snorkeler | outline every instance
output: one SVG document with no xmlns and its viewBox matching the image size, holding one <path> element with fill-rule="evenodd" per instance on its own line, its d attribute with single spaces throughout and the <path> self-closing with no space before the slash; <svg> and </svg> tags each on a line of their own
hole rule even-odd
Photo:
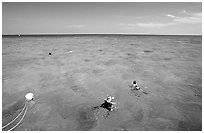
<svg viewBox="0 0 204 133">
<path fill-rule="evenodd" d="M 103 103 L 99 106 L 94 107 L 94 109 L 99 109 L 100 107 L 104 108 L 108 110 L 107 113 L 106 118 L 109 114 L 109 112 L 113 111 L 114 108 L 117 108 L 113 106 L 117 103 L 114 103 L 113 101 L 114 97 L 110 96 L 108 96 L 105 100 L 104 98 L 104 103 Z"/>
<path fill-rule="evenodd" d="M 113 102 L 114 97 L 110 96 L 108 96 L 105 100 L 104 98 L 104 103 L 99 106 L 102 107 L 108 110 L 109 111 L 113 111 L 114 105 L 117 104 Z"/>
<path fill-rule="evenodd" d="M 131 85 L 129 85 L 132 91 L 133 90 L 140 90 L 145 94 L 149 94 L 147 92 L 140 88 L 135 80 L 134 80 Z"/>
<path fill-rule="evenodd" d="M 129 87 L 131 87 L 131 90 L 140 90 L 140 88 L 135 80 L 131 83 L 133 84 Z"/>
</svg>

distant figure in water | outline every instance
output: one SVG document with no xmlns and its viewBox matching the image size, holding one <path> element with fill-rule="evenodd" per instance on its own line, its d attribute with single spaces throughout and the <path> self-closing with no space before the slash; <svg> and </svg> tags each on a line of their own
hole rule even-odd
<svg viewBox="0 0 204 133">
<path fill-rule="evenodd" d="M 140 88 L 135 80 L 132 82 L 132 85 L 129 85 L 132 91 L 133 90 L 142 90 L 144 94 L 148 94 L 148 93 Z"/>
<path fill-rule="evenodd" d="M 131 83 L 133 84 L 129 87 L 131 87 L 131 90 L 140 90 L 140 88 L 135 80 Z"/>
<path fill-rule="evenodd" d="M 49 53 L 50 56 L 52 53 Z"/>
<path fill-rule="evenodd" d="M 115 109 L 114 105 L 117 104 L 113 102 L 114 98 L 115 97 L 109 96 L 105 99 L 104 98 L 104 103 L 103 103 L 99 106 L 94 107 L 94 109 L 99 109 L 100 107 L 104 108 L 108 110 L 107 113 L 109 113 L 105 116 L 108 116 L 110 111 L 113 111 L 114 107 Z"/>
</svg>

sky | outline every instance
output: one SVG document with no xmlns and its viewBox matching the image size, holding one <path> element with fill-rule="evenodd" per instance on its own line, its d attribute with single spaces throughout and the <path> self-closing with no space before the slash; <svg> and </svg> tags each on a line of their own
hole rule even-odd
<svg viewBox="0 0 204 133">
<path fill-rule="evenodd" d="M 88 2 L 82 3 L 84 2 L 71 3 L 73 2 L 41 3 L 35 3 L 27 2 L 29 3 L 15 2 L 2 2 L 2 34 L 35 34 L 70 33 L 122 33 L 145 34 L 165 34 L 169 35 L 174 34 L 202 34 L 202 2 L 188 2 L 190 3 L 182 2 L 166 2 L 162 3 L 154 2 L 147 2 L 143 3 L 139 2 L 120 2 L 104 3 L 98 2 L 94 3 Z"/>
</svg>

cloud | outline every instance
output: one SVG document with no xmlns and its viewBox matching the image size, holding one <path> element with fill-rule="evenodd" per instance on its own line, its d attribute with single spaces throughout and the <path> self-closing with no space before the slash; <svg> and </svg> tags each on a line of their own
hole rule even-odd
<svg viewBox="0 0 204 133">
<path fill-rule="evenodd" d="M 166 16 L 173 18 L 180 18 L 171 14 L 166 14 Z"/>
<path fill-rule="evenodd" d="M 137 23 L 136 25 L 140 27 L 145 27 L 154 28 L 158 28 L 167 26 L 169 24 L 161 23 Z"/>
<path fill-rule="evenodd" d="M 149 16 L 142 16 L 128 15 L 113 15 L 113 17 L 120 18 L 124 18 L 125 19 L 130 18 L 137 19 L 141 19 Z"/>
<path fill-rule="evenodd" d="M 176 18 L 172 20 L 175 22 L 180 23 L 184 23 L 193 24 L 202 23 L 202 13 L 195 13 L 193 14 L 189 15 L 191 16 Z"/>
<path fill-rule="evenodd" d="M 202 13 L 187 13 L 185 10 L 181 13 L 184 13 L 182 14 L 186 16 L 180 16 L 180 17 L 170 14 L 166 14 L 166 16 L 170 17 L 174 20 L 172 20 L 173 22 L 178 24 L 183 23 L 193 24 L 202 23 Z"/>
<path fill-rule="evenodd" d="M 121 23 L 120 26 L 124 26 L 128 28 L 142 27 L 149 28 L 158 28 L 165 27 L 172 24 L 173 23 L 141 23 L 129 24 L 125 24 Z"/>
<path fill-rule="evenodd" d="M 188 13 L 188 12 L 184 10 L 183 13 L 178 16 L 171 14 L 166 14 L 164 15 L 171 18 L 171 21 L 165 23 L 159 22 L 152 22 L 140 23 L 142 22 L 134 23 L 122 23 L 118 25 L 122 26 L 127 29 L 133 29 L 137 27 L 150 28 L 161 28 L 174 25 L 183 24 L 197 24 L 202 23 L 202 13 Z"/>
<path fill-rule="evenodd" d="M 68 25 L 65 27 L 70 28 L 82 28 L 88 26 L 86 25 L 80 24 L 78 25 Z"/>
</svg>

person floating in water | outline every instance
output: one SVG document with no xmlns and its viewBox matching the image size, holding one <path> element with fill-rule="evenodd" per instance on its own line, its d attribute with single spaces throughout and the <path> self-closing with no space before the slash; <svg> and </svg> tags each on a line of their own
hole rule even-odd
<svg viewBox="0 0 204 133">
<path fill-rule="evenodd" d="M 144 94 L 148 94 L 148 93 L 140 88 L 135 80 L 134 80 L 131 85 L 129 85 L 132 91 L 133 90 L 142 90 Z"/>
<path fill-rule="evenodd" d="M 94 107 L 94 109 L 99 109 L 100 107 L 104 108 L 108 110 L 107 113 L 106 117 L 107 116 L 109 115 L 109 112 L 113 111 L 113 109 L 117 107 L 113 106 L 117 103 L 113 102 L 114 98 L 115 97 L 109 96 L 105 99 L 104 98 L 104 103 L 103 103 L 99 106 Z"/>
<path fill-rule="evenodd" d="M 102 106 L 99 107 L 102 107 L 108 110 L 109 111 L 113 111 L 114 105 L 117 104 L 113 102 L 114 98 L 115 97 L 109 96 L 105 99 L 104 98 L 104 103 L 100 105 Z"/>
<path fill-rule="evenodd" d="M 135 80 L 131 83 L 133 84 L 129 87 L 131 87 L 131 90 L 140 90 L 140 88 Z"/>
</svg>

